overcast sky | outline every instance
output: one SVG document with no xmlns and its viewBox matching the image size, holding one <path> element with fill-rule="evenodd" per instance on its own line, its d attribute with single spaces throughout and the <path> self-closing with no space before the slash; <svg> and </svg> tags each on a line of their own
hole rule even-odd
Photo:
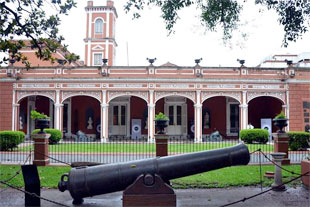
<svg viewBox="0 0 310 207">
<path fill-rule="evenodd" d="M 259 13 L 257 8 L 251 4 L 252 0 L 248 1 L 248 5 L 244 9 L 242 13 L 242 22 L 243 26 L 235 33 L 230 45 L 224 46 L 221 32 L 206 32 L 200 23 L 199 17 L 199 13 L 194 7 L 183 10 L 180 14 L 180 18 L 175 26 L 175 33 L 167 36 L 168 32 L 166 31 L 164 22 L 160 17 L 161 14 L 160 9 L 155 7 L 145 8 L 140 19 L 132 20 L 132 14 L 125 14 L 123 8 L 126 0 L 113 0 L 118 14 L 116 30 L 116 39 L 118 46 L 116 50 L 116 61 L 115 65 L 123 65 L 138 66 L 148 65 L 146 58 L 157 58 L 155 65 L 159 65 L 170 62 L 180 66 L 194 66 L 194 59 L 203 58 L 201 66 L 239 66 L 237 59 L 245 59 L 245 65 L 249 67 L 258 65 L 265 57 L 275 54 L 280 54 L 310 52 L 310 32 L 306 33 L 303 38 L 296 43 L 290 43 L 288 48 L 281 47 L 283 36 L 282 29 L 277 21 L 277 15 L 267 10 L 263 13 Z M 69 45 L 69 50 L 80 55 L 82 61 L 84 58 L 84 45 L 83 38 L 85 38 L 86 28 L 86 14 L 84 8 L 87 4 L 87 0 L 77 0 L 77 8 L 72 9 L 68 16 L 61 16 L 62 22 L 60 29 L 66 40 L 65 43 Z M 94 5 L 106 5 L 106 0 L 94 0 Z M 241 33 L 247 33 L 247 38 L 241 38 Z M 128 45 L 128 55 L 129 59 L 127 59 L 127 43 Z"/>
</svg>

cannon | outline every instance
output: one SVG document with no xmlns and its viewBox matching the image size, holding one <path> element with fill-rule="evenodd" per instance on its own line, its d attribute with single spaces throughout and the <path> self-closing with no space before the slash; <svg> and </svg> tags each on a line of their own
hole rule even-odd
<svg viewBox="0 0 310 207">
<path fill-rule="evenodd" d="M 112 164 L 84 167 L 72 168 L 68 174 L 63 174 L 58 185 L 59 190 L 63 192 L 68 189 L 75 204 L 80 204 L 83 202 L 83 198 L 103 194 L 124 190 L 136 183 L 142 183 L 145 187 L 149 186 L 149 187 L 162 182 L 169 185 L 169 180 L 196 174 L 226 167 L 240 165 L 247 165 L 250 159 L 249 151 L 246 145 L 242 144 L 239 144 L 234 146 L 226 148 L 190 153 L 186 154 L 152 158 L 148 159 Z M 142 191 L 148 191 L 152 188 L 146 188 Z"/>
</svg>

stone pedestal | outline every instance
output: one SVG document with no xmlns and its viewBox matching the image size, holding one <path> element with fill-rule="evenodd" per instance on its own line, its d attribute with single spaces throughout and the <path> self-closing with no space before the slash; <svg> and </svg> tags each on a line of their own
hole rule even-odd
<svg viewBox="0 0 310 207">
<path fill-rule="evenodd" d="M 157 134 L 156 136 L 155 134 L 156 148 L 156 157 L 168 156 L 168 136 L 166 135 L 161 134 Z"/>
<path fill-rule="evenodd" d="M 305 173 L 309 172 L 307 175 L 303 176 L 302 177 L 301 179 L 304 187 L 309 190 L 310 190 L 310 165 L 310 160 L 305 160 L 307 159 L 301 161 L 301 174 L 305 174 Z"/>
<path fill-rule="evenodd" d="M 127 188 L 123 193 L 123 207 L 176 207 L 176 195 L 171 187 L 162 180 L 159 175 L 152 176 L 150 174 L 144 175 L 139 176 L 135 182 L 131 185 L 127 187 Z"/>
<path fill-rule="evenodd" d="M 289 135 L 286 133 L 272 133 L 274 140 L 274 152 L 278 152 L 287 153 L 282 161 L 282 165 L 289 165 L 290 163 L 290 159 L 288 157 L 289 138 Z"/>
<path fill-rule="evenodd" d="M 35 135 L 31 135 L 31 136 L 34 141 L 34 157 L 33 164 L 37 165 L 38 166 L 44 166 L 49 165 L 49 158 L 45 155 L 48 155 L 48 147 L 50 134 L 33 134 Z"/>
<path fill-rule="evenodd" d="M 285 185 L 282 185 L 283 183 L 282 180 L 282 169 L 280 168 L 281 166 L 281 162 L 284 158 L 285 157 L 285 153 L 278 152 L 276 153 L 271 153 L 272 157 L 273 157 L 274 161 L 277 165 L 275 165 L 275 169 L 274 182 L 272 185 L 273 190 L 276 191 L 285 191 L 286 189 Z M 281 187 L 277 187 L 281 185 Z"/>
</svg>

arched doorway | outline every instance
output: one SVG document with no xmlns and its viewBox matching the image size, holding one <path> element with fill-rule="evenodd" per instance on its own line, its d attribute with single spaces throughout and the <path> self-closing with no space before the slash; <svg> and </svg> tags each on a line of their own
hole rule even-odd
<svg viewBox="0 0 310 207">
<path fill-rule="evenodd" d="M 141 140 L 147 139 L 148 131 L 148 108 L 146 100 L 136 96 L 127 95 L 121 96 L 111 99 L 109 102 L 108 131 L 110 140 L 117 139 L 126 139 Z"/>
<path fill-rule="evenodd" d="M 239 108 L 240 102 L 233 98 L 225 96 L 216 96 L 207 99 L 203 102 L 202 107 L 202 130 L 203 138 L 208 138 L 212 133 L 217 132 L 224 138 L 238 138 L 239 134 L 240 126 L 240 106 Z"/>
<path fill-rule="evenodd" d="M 41 113 L 43 113 L 49 116 L 50 118 L 50 128 L 53 128 L 54 112 L 54 101 L 49 98 L 44 96 L 38 95 L 31 95 L 33 96 L 29 96 L 22 98 L 19 102 L 19 112 L 18 129 L 19 131 L 23 131 L 26 135 L 26 137 L 30 137 L 31 133 L 35 129 L 35 125 L 34 120 L 31 120 L 30 116 L 31 110 L 35 110 Z"/>
<path fill-rule="evenodd" d="M 275 132 L 279 129 L 277 127 L 273 125 L 272 120 L 274 117 L 282 111 L 282 107 L 283 103 L 281 100 L 274 97 L 265 96 L 261 96 L 253 99 L 248 103 L 248 121 L 249 125 L 251 125 L 255 128 L 266 128 L 269 124 L 271 127 L 270 132 Z M 264 121 L 267 123 L 265 127 L 261 124 L 265 122 Z"/>
<path fill-rule="evenodd" d="M 167 135 L 171 138 L 177 139 L 178 138 L 185 139 L 189 138 L 190 139 L 194 139 L 194 132 L 195 134 L 194 123 L 195 118 L 194 115 L 194 105 L 193 101 L 185 97 L 179 96 L 168 96 L 160 99 L 156 101 L 155 108 L 155 114 L 158 114 L 160 112 L 164 113 L 165 115 L 169 117 L 169 122 L 168 126 L 165 130 Z"/>
<path fill-rule="evenodd" d="M 77 140 L 78 137 L 77 134 L 79 131 L 85 134 L 89 140 L 94 140 L 100 137 L 100 130 L 101 132 L 100 123 L 100 104 L 99 100 L 89 96 L 75 96 L 67 98 L 63 102 L 63 118 L 62 118 L 64 138 L 73 138 Z"/>
</svg>

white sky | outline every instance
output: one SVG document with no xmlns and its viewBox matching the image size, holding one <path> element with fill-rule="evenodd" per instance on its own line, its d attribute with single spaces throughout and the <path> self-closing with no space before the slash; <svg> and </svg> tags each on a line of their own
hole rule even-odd
<svg viewBox="0 0 310 207">
<path fill-rule="evenodd" d="M 118 46 L 116 49 L 116 65 L 120 66 L 127 65 L 127 42 L 128 44 L 129 66 L 140 66 L 149 65 L 145 58 L 158 58 L 154 65 L 161 65 L 168 61 L 180 66 L 195 66 L 194 59 L 203 58 L 200 66 L 239 66 L 237 58 L 246 60 L 245 65 L 249 67 L 258 65 L 265 57 L 275 54 L 284 54 L 288 53 L 297 54 L 304 52 L 310 52 L 310 32 L 306 33 L 302 40 L 298 40 L 297 43 L 290 43 L 288 48 L 281 47 L 283 36 L 282 29 L 276 20 L 277 16 L 272 12 L 265 10 L 264 13 L 259 13 L 258 8 L 249 3 L 242 13 L 242 23 L 248 23 L 241 27 L 242 32 L 246 32 L 248 36 L 246 40 L 240 38 L 241 32 L 237 32 L 234 34 L 231 46 L 224 46 L 221 38 L 222 32 L 206 32 L 200 23 L 199 16 L 200 13 L 194 7 L 186 9 L 180 13 L 180 18 L 175 26 L 175 33 L 168 36 L 164 23 L 160 16 L 161 14 L 160 9 L 155 7 L 145 8 L 140 19 L 132 20 L 132 14 L 125 14 L 123 7 L 124 7 L 126 0 L 114 0 L 114 4 L 117 9 L 118 17 L 116 24 L 116 39 Z M 84 8 L 87 4 L 87 0 L 77 0 L 77 8 L 72 9 L 67 16 L 61 16 L 62 22 L 60 28 L 60 32 L 66 38 L 65 43 L 69 45 L 69 50 L 80 55 L 81 60 L 84 60 L 84 41 L 86 30 L 86 13 Z M 94 0 L 94 5 L 106 5 L 106 0 Z"/>
</svg>

